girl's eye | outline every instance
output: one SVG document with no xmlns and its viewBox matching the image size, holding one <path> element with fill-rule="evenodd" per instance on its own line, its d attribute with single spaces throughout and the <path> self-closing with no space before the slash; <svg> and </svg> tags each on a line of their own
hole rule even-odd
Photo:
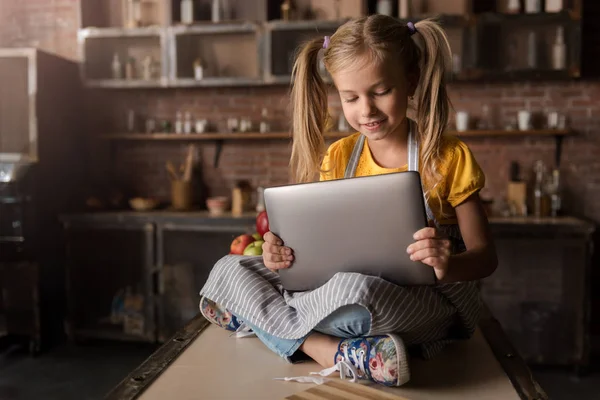
<svg viewBox="0 0 600 400">
<path fill-rule="evenodd" d="M 388 94 L 391 90 L 392 89 L 388 89 L 384 90 L 385 91 L 375 93 L 375 95 L 380 96 L 382 96 Z"/>
<path fill-rule="evenodd" d="M 356 101 L 357 98 L 355 97 L 356 98 L 345 99 L 344 102 L 349 103 Z"/>
</svg>

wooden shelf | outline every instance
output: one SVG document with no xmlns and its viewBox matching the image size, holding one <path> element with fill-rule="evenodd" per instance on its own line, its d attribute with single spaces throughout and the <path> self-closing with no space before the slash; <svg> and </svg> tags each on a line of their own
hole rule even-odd
<svg viewBox="0 0 600 400">
<path fill-rule="evenodd" d="M 85 39 L 94 38 L 115 38 L 138 37 L 158 37 L 165 34 L 165 30 L 163 28 L 156 26 L 151 27 L 129 28 L 115 27 L 101 28 L 91 27 L 80 29 L 78 32 L 78 37 L 80 41 Z"/>
<path fill-rule="evenodd" d="M 263 82 L 261 78 L 239 77 L 206 77 L 201 80 L 196 80 L 192 78 L 178 78 L 171 81 L 167 86 L 174 87 L 229 87 L 252 86 L 262 86 Z"/>
<path fill-rule="evenodd" d="M 459 132 L 460 131 L 449 131 L 448 134 L 453 136 L 462 137 L 477 137 L 500 136 L 554 136 L 552 137 L 561 136 L 566 136 L 572 134 L 572 131 L 565 129 L 538 129 L 534 130 L 529 130 L 525 131 L 519 130 L 471 130 Z"/>
<path fill-rule="evenodd" d="M 85 86 L 89 88 L 118 89 L 148 88 L 163 88 L 167 87 L 167 81 L 164 79 L 154 80 L 132 79 L 134 80 L 120 79 L 89 79 L 85 81 Z"/>
<path fill-rule="evenodd" d="M 266 133 L 247 132 L 249 133 L 212 133 L 190 134 L 160 133 L 149 134 L 145 133 L 110 134 L 101 136 L 102 139 L 113 140 L 137 140 L 141 141 L 154 140 L 175 141 L 204 140 L 240 140 L 271 139 L 286 139 L 291 138 L 290 133 L 276 132 Z M 343 137 L 340 133 L 337 137 Z M 344 132 L 344 136 L 349 134 Z"/>
<path fill-rule="evenodd" d="M 259 30 L 260 26 L 256 23 L 245 21 L 241 21 L 237 23 L 233 22 L 216 23 L 208 22 L 198 22 L 191 25 L 184 25 L 182 24 L 171 27 L 172 33 L 176 35 L 184 35 L 188 34 L 192 35 L 203 34 L 219 34 L 242 33 L 254 33 Z"/>
<path fill-rule="evenodd" d="M 107 140 L 142 141 L 157 140 L 169 141 L 212 140 L 257 140 L 280 139 L 291 139 L 291 134 L 287 132 L 273 132 L 265 133 L 250 132 L 246 133 L 213 133 L 191 134 L 159 133 L 150 134 L 144 133 L 135 133 L 113 134 L 101 135 L 100 138 Z M 459 137 L 479 137 L 502 136 L 550 136 L 554 137 L 570 135 L 572 133 L 570 130 L 548 129 L 541 130 L 531 130 L 527 131 L 513 130 L 473 130 L 460 132 L 454 131 L 448 131 L 446 134 Z M 328 139 L 344 138 L 354 132 L 329 132 L 324 136 Z"/>
</svg>

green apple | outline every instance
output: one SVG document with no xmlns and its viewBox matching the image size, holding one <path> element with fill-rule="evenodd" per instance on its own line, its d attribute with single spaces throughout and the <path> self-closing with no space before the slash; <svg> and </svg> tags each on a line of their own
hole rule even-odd
<svg viewBox="0 0 600 400">
<path fill-rule="evenodd" d="M 263 251 L 262 250 L 262 244 L 265 242 L 262 240 L 256 240 L 248 245 L 244 250 L 243 255 L 248 256 L 257 256 L 262 255 Z"/>
<path fill-rule="evenodd" d="M 262 236 L 258 233 L 253 233 L 252 236 L 255 240 L 260 241 L 258 240 L 263 240 Z"/>
</svg>

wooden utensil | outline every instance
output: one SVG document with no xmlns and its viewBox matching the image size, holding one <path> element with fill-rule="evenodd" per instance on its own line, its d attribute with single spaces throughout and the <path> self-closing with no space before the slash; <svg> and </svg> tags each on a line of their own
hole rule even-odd
<svg viewBox="0 0 600 400">
<path fill-rule="evenodd" d="M 173 164 L 170 160 L 166 164 L 166 168 L 170 175 L 172 180 L 179 180 L 179 177 Z"/>
<path fill-rule="evenodd" d="M 182 180 L 185 181 L 191 181 L 193 162 L 193 156 L 195 148 L 195 146 L 193 145 L 188 146 L 188 150 L 185 162 L 185 169 L 184 171 Z"/>
<path fill-rule="evenodd" d="M 410 400 L 406 398 L 399 396 L 359 383 L 348 383 L 338 380 L 332 380 L 323 384 L 312 387 L 308 389 L 285 398 L 285 399 L 302 400 L 329 400 L 340 399 L 355 400 L 366 399 L 389 400 Z"/>
</svg>

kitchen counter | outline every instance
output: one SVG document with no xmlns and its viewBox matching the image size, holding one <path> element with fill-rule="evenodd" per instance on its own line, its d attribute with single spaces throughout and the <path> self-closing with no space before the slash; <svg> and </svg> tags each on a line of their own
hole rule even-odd
<svg viewBox="0 0 600 400">
<path fill-rule="evenodd" d="M 169 210 L 143 211 L 124 210 L 119 211 L 80 213 L 61 215 L 60 220 L 63 224 L 92 223 L 124 223 L 128 222 L 135 223 L 167 223 L 213 225 L 217 226 L 230 225 L 252 225 L 256 217 L 256 212 L 246 212 L 238 217 L 233 215 L 229 212 L 219 216 L 212 216 L 205 210 L 185 212 L 180 212 Z M 489 217 L 491 227 L 522 227 L 557 228 L 594 230 L 594 224 L 583 219 L 569 216 L 559 217 Z"/>
<path fill-rule="evenodd" d="M 123 211 L 95 212 L 70 214 L 61 215 L 59 219 L 64 225 L 83 224 L 87 225 L 100 224 L 143 224 L 148 223 L 163 224 L 194 225 L 227 226 L 251 226 L 255 223 L 256 217 L 256 212 L 247 212 L 239 216 L 234 216 L 229 212 L 219 216 L 211 216 L 208 211 L 204 210 L 185 212 L 180 212 L 169 210 L 143 211 L 137 211 L 125 210 Z"/>
</svg>

